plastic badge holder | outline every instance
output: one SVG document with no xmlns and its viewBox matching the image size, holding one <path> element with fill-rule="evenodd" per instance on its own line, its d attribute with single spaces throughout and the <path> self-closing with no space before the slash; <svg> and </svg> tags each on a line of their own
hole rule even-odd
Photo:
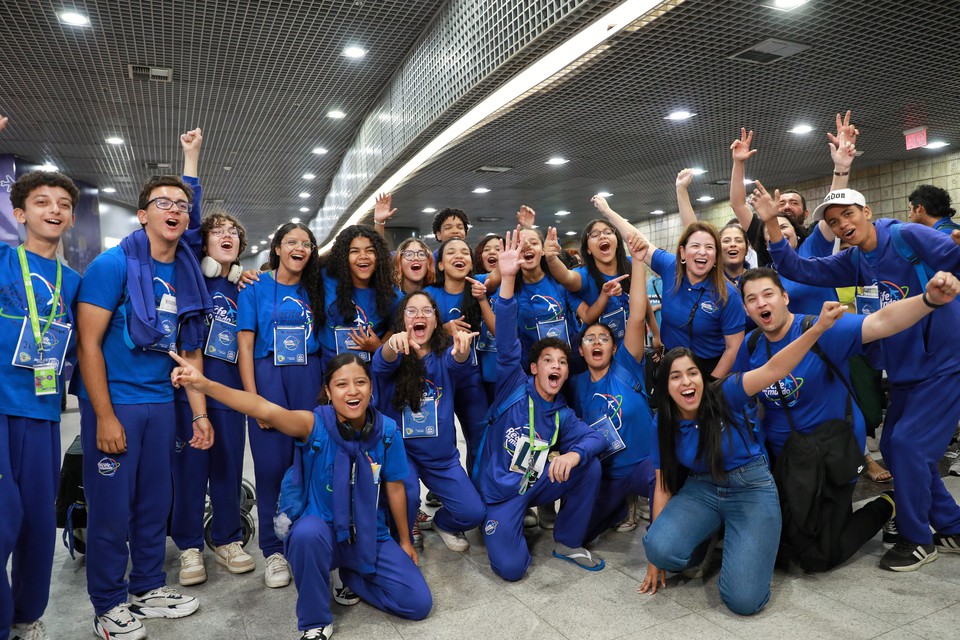
<svg viewBox="0 0 960 640">
<path fill-rule="evenodd" d="M 437 403 L 436 398 L 432 396 L 422 397 L 419 411 L 413 412 L 409 406 L 405 406 L 402 417 L 403 438 L 438 437 Z"/>
<path fill-rule="evenodd" d="M 238 355 L 237 342 L 237 328 L 235 324 L 216 318 L 211 323 L 205 348 L 205 355 L 225 361 L 236 365 Z"/>
<path fill-rule="evenodd" d="M 306 339 L 306 328 L 302 326 L 276 326 L 274 330 L 274 366 L 305 366 L 307 362 Z"/>
</svg>

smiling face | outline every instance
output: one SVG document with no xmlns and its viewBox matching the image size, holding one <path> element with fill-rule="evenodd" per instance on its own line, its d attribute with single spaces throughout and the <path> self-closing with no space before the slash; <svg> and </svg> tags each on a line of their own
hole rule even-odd
<svg viewBox="0 0 960 640">
<path fill-rule="evenodd" d="M 764 333 L 777 335 L 792 318 L 788 308 L 789 296 L 782 290 L 770 278 L 762 277 L 750 280 L 743 285 L 743 296 L 745 309 L 749 317 Z"/>
<path fill-rule="evenodd" d="M 609 367 L 616 349 L 610 331 L 600 324 L 594 324 L 587 329 L 583 336 L 579 350 L 581 356 L 591 371 L 600 371 Z"/>
<path fill-rule="evenodd" d="M 420 242 L 410 242 L 400 252 L 400 269 L 402 276 L 407 282 L 418 285 L 422 284 L 427 275 L 428 258 L 429 252 L 427 248 Z"/>
<path fill-rule="evenodd" d="M 618 242 L 616 233 L 612 227 L 604 222 L 595 222 L 587 232 L 587 254 L 593 256 L 596 262 L 604 264 L 611 264 L 615 262 Z"/>
<path fill-rule="evenodd" d="M 436 235 L 437 241 L 442 243 L 452 238 L 457 238 L 462 239 L 466 238 L 466 234 L 467 230 L 463 222 L 459 217 L 453 216 L 449 216 L 441 223 L 439 231 Z"/>
<path fill-rule="evenodd" d="M 747 244 L 742 230 L 737 227 L 730 227 L 725 229 L 721 233 L 721 253 L 724 269 L 729 272 L 736 273 L 743 269 L 747 251 Z"/>
<path fill-rule="evenodd" d="M 807 214 L 804 208 L 803 201 L 799 193 L 793 192 L 781 193 L 778 205 L 778 212 L 783 215 L 789 218 L 799 225 L 802 225 Z"/>
<path fill-rule="evenodd" d="M 372 387 L 370 379 L 361 365 L 351 362 L 342 366 L 331 374 L 329 384 L 325 386 L 326 395 L 330 400 L 340 422 L 348 422 L 359 428 L 364 424 L 372 392 Z"/>
<path fill-rule="evenodd" d="M 472 268 L 472 258 L 469 246 L 463 240 L 454 240 L 449 242 L 445 243 L 439 267 L 446 277 L 454 280 L 461 281 L 468 275 Z"/>
<path fill-rule="evenodd" d="M 430 298 L 425 295 L 414 295 L 406 301 L 403 313 L 404 325 L 408 338 L 422 347 L 427 347 L 438 325 L 437 312 Z"/>
<path fill-rule="evenodd" d="M 359 236 L 352 239 L 350 243 L 348 257 L 351 274 L 353 278 L 355 286 L 366 286 L 373 277 L 376 266 L 376 253 L 375 248 L 370 239 L 363 236 Z"/>
<path fill-rule="evenodd" d="M 67 230 L 72 226 L 75 218 L 70 194 L 65 188 L 46 185 L 42 185 L 34 189 L 27 195 L 23 209 L 14 209 L 14 214 L 17 221 L 25 225 L 29 236 L 35 237 L 49 243 L 56 244 Z"/>
<path fill-rule="evenodd" d="M 690 357 L 685 355 L 677 358 L 672 362 L 668 377 L 668 395 L 677 407 L 681 418 L 687 420 L 695 419 L 702 400 L 704 386 L 704 382 L 699 369 Z"/>
<path fill-rule="evenodd" d="M 152 242 L 159 242 L 169 245 L 175 245 L 187 227 L 189 220 L 189 212 L 181 212 L 177 205 L 165 210 L 160 209 L 155 199 L 161 198 L 176 203 L 188 203 L 189 199 L 183 190 L 174 186 L 161 186 L 151 190 L 147 201 L 152 201 L 145 208 L 138 211 L 138 219 Z"/>
<path fill-rule="evenodd" d="M 869 207 L 861 207 L 851 204 L 839 204 L 828 207 L 824 213 L 824 219 L 832 232 L 844 242 L 852 246 L 859 246 L 867 241 L 873 228 L 870 222 L 871 212 Z"/>
<path fill-rule="evenodd" d="M 688 279 L 692 282 L 699 282 L 705 279 L 716 265 L 717 249 L 713 236 L 705 231 L 695 231 L 688 239 L 685 245 L 680 247 L 681 259 L 686 261 L 685 267 Z"/>
<path fill-rule="evenodd" d="M 489 272 L 493 271 L 498 266 L 498 257 L 501 251 L 501 247 L 499 238 L 493 237 L 485 243 L 481 252 L 481 256 L 483 263 L 483 267 Z"/>
<path fill-rule="evenodd" d="M 207 233 L 205 240 L 205 254 L 216 261 L 222 266 L 228 266 L 235 262 L 238 258 L 240 246 L 239 230 L 234 223 L 225 219 L 218 219 Z"/>
<path fill-rule="evenodd" d="M 540 395 L 547 401 L 552 401 L 560 391 L 569 374 L 569 366 L 567 356 L 562 349 L 547 346 L 540 354 L 536 362 L 530 365 L 531 372 L 534 377 L 535 387 Z"/>
<path fill-rule="evenodd" d="M 540 266 L 540 262 L 543 255 L 543 249 L 542 240 L 535 230 L 525 229 L 521 231 L 520 239 L 521 243 L 520 264 L 521 269 L 525 271 L 535 270 Z"/>
<path fill-rule="evenodd" d="M 778 216 L 778 224 L 781 234 L 787 241 L 790 247 L 796 250 L 798 242 L 795 228 L 787 217 L 783 216 Z M 765 239 L 769 242 L 769 233 L 768 235 L 765 228 L 764 230 Z"/>
<path fill-rule="evenodd" d="M 305 230 L 295 227 L 286 233 L 281 239 L 275 250 L 279 258 L 280 269 L 285 270 L 289 275 L 299 276 L 306 266 L 312 252 L 310 247 L 311 241 L 309 235 Z"/>
</svg>

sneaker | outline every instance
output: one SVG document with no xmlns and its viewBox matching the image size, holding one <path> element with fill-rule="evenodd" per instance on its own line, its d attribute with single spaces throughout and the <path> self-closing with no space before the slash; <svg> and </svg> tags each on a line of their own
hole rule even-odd
<svg viewBox="0 0 960 640">
<path fill-rule="evenodd" d="M 539 519 L 537 514 L 532 508 L 528 508 L 524 515 L 523 520 L 523 524 L 524 528 L 530 528 L 537 527 L 539 523 Z"/>
<path fill-rule="evenodd" d="M 616 526 L 616 532 L 627 532 L 635 530 L 638 526 L 637 515 L 638 496 L 634 495 L 626 496 L 627 511 L 627 515 L 625 519 Z"/>
<path fill-rule="evenodd" d="M 94 631 L 97 636 L 105 640 L 139 640 L 146 637 L 146 632 L 141 621 L 132 615 L 129 603 L 122 603 L 103 614 L 94 618 Z"/>
<path fill-rule="evenodd" d="M 438 496 L 432 491 L 428 491 L 426 496 L 425 501 L 426 506 L 438 508 L 442 506 L 442 504 Z"/>
<path fill-rule="evenodd" d="M 194 597 L 181 594 L 173 588 L 167 587 L 161 587 L 138 596 L 133 594 L 130 595 L 130 613 L 137 618 L 182 618 L 194 613 L 199 607 L 199 601 Z"/>
<path fill-rule="evenodd" d="M 896 525 L 895 518 L 891 518 L 882 526 L 882 540 L 883 544 L 889 547 L 894 545 L 899 542 L 900 536 Z"/>
<path fill-rule="evenodd" d="M 279 588 L 286 587 L 291 582 L 291 575 L 289 565 L 281 553 L 274 553 L 267 558 L 265 562 L 265 571 L 264 576 L 266 586 L 270 588 Z"/>
<path fill-rule="evenodd" d="M 902 538 L 889 550 L 883 556 L 880 561 L 880 567 L 888 570 L 901 572 L 917 570 L 923 565 L 936 560 L 938 556 L 937 546 L 933 544 L 921 545 Z"/>
<path fill-rule="evenodd" d="M 417 519 L 421 531 L 433 529 L 434 516 L 425 512 L 422 510 L 418 510 Z"/>
<path fill-rule="evenodd" d="M 645 496 L 638 496 L 636 508 L 637 510 L 637 518 L 645 520 L 649 522 L 651 514 L 650 500 Z"/>
<path fill-rule="evenodd" d="M 13 624 L 10 629 L 10 636 L 11 640 L 51 640 L 47 634 L 44 623 L 39 620 L 29 623 L 21 623 Z"/>
<path fill-rule="evenodd" d="M 182 586 L 189 586 L 204 583 L 207 579 L 203 558 L 201 551 L 194 548 L 183 550 L 180 556 L 179 584 Z"/>
<path fill-rule="evenodd" d="M 950 465 L 948 469 L 948 475 L 955 476 L 960 476 L 960 457 L 956 458 Z"/>
<path fill-rule="evenodd" d="M 419 518 L 414 522 L 411 533 L 411 543 L 414 548 L 423 549 L 423 536 L 420 525 Z"/>
<path fill-rule="evenodd" d="M 934 533 L 934 545 L 939 552 L 950 553 L 960 553 L 960 534 L 942 534 Z"/>
<path fill-rule="evenodd" d="M 540 527 L 549 530 L 554 529 L 557 514 L 555 501 L 537 507 L 538 521 Z"/>
<path fill-rule="evenodd" d="M 256 565 L 255 560 L 248 554 L 244 550 L 240 542 L 234 542 L 223 545 L 217 546 L 215 552 L 217 563 L 227 568 L 230 573 L 236 574 L 240 574 L 253 571 Z"/>
<path fill-rule="evenodd" d="M 463 532 L 448 532 L 438 527 L 434 527 L 434 529 L 446 545 L 449 550 L 456 552 L 463 552 L 468 550 L 470 545 L 466 539 Z"/>
<path fill-rule="evenodd" d="M 331 573 L 333 585 L 333 596 L 336 603 L 345 606 L 350 606 L 358 604 L 361 600 L 359 596 L 355 594 L 352 590 L 343 583 L 340 577 L 339 569 L 334 569 Z"/>
<path fill-rule="evenodd" d="M 324 627 L 316 628 L 305 630 L 301 636 L 300 640 L 329 640 L 332 636 L 332 624 Z"/>
</svg>

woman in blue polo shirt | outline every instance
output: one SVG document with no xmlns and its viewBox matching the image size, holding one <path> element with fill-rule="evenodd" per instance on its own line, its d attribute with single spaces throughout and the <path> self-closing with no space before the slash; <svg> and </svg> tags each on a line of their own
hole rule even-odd
<svg viewBox="0 0 960 640">
<path fill-rule="evenodd" d="M 818 339 L 844 313 L 839 303 L 826 303 L 815 325 L 757 369 L 707 384 L 706 375 L 688 348 L 670 349 L 661 364 L 658 386 L 664 390 L 659 399 L 656 438 L 652 454 L 657 477 L 651 514 L 652 523 L 643 541 L 649 564 L 640 592 L 654 592 L 665 583 L 665 570 L 680 571 L 701 563 L 708 552 L 708 541 L 725 526 L 722 566 L 719 581 L 720 596 L 729 609 L 741 615 L 751 615 L 763 609 L 770 597 L 770 583 L 777 552 L 781 522 L 777 492 L 756 426 L 750 416 L 754 411 L 752 396 L 790 373 Z"/>
</svg>

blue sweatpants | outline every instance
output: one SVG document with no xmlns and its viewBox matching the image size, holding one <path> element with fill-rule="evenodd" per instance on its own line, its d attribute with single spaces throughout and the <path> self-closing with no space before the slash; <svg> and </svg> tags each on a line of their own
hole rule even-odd
<svg viewBox="0 0 960 640">
<path fill-rule="evenodd" d="M 295 523 L 286 540 L 285 556 L 290 564 L 298 593 L 296 609 L 299 631 L 330 625 L 333 621 L 330 605 L 329 572 L 339 567 L 342 581 L 365 602 L 383 611 L 407 620 L 423 620 L 432 609 L 432 595 L 426 582 L 415 564 L 396 542 L 391 539 L 377 542 L 376 570 L 370 574 L 360 574 L 343 564 L 340 549 L 344 543 L 336 543 L 332 526 L 319 516 L 303 516 Z"/>
<path fill-rule="evenodd" d="M 428 465 L 419 463 L 407 452 L 407 459 L 409 473 L 404 482 L 407 496 L 408 518 L 408 527 L 412 529 L 420 504 L 420 481 L 439 497 L 443 505 L 434 515 L 434 524 L 446 532 L 463 532 L 478 526 L 484 519 L 485 507 L 477 491 L 461 465 L 458 451 L 445 463 L 432 462 Z"/>
<path fill-rule="evenodd" d="M 567 481 L 560 483 L 551 483 L 548 476 L 550 461 L 546 464 L 543 474 L 533 486 L 523 495 L 519 494 L 505 501 L 487 505 L 486 520 L 483 527 L 484 538 L 492 570 L 503 579 L 510 581 L 520 580 L 524 575 L 531 561 L 529 550 L 523 536 L 523 517 L 528 507 L 551 503 L 562 498 L 561 507 L 558 511 L 554 531 L 554 541 L 572 548 L 582 547 L 585 542 L 588 526 L 601 479 L 600 463 L 595 458 L 573 468 Z M 521 476 L 517 473 L 518 483 Z"/>
<path fill-rule="evenodd" d="M 0 564 L 4 569 L 4 578 L 0 583 L 0 639 L 7 640 L 11 623 L 28 623 L 41 619 L 48 602 L 56 534 L 55 506 L 60 466 L 60 435 L 58 422 L 0 414 Z M 11 575 L 8 580 L 5 567 L 13 555 Z"/>
<path fill-rule="evenodd" d="M 655 484 L 655 470 L 652 459 L 648 457 L 634 466 L 630 473 L 623 477 L 615 478 L 603 476 L 594 506 L 586 538 L 588 542 L 593 540 L 603 532 L 615 525 L 626 517 L 626 497 L 632 495 L 640 495 L 652 500 Z"/>
<path fill-rule="evenodd" d="M 486 393 L 479 372 L 479 368 L 475 367 L 466 384 L 457 388 L 454 397 L 455 414 L 459 421 L 463 432 L 467 447 L 467 469 L 472 470 L 479 448 L 486 422 L 488 407 L 486 400 Z"/>
<path fill-rule="evenodd" d="M 89 400 L 80 399 L 81 439 L 83 450 L 83 480 L 88 512 L 86 569 L 89 595 L 96 613 L 100 615 L 127 600 L 127 593 L 140 594 L 166 585 L 166 575 L 163 570 L 168 521 L 172 502 L 172 460 L 175 436 L 175 410 L 173 402 L 155 404 L 115 405 L 114 411 L 125 431 L 127 450 L 121 454 L 106 454 L 97 449 L 97 417 Z M 125 578 L 128 562 L 133 559 L 128 583 Z"/>
<path fill-rule="evenodd" d="M 211 537 L 215 546 L 242 541 L 242 528 L 240 514 L 241 483 L 245 438 L 245 419 L 243 415 L 228 409 L 207 408 L 207 413 L 214 430 L 214 444 L 209 450 L 198 450 L 188 444 L 193 435 L 192 411 L 188 403 L 177 402 L 177 428 L 173 461 L 173 510 L 171 520 L 171 536 L 179 549 L 202 549 L 204 544 L 203 522 L 206 490 L 209 482 L 209 492 L 213 510 Z"/>
<path fill-rule="evenodd" d="M 249 441 L 254 464 L 258 506 L 258 543 L 264 557 L 283 552 L 283 542 L 275 536 L 273 523 L 283 475 L 293 462 L 294 439 L 274 429 L 261 429 L 256 420 L 249 418 L 248 423 Z M 272 356 L 254 360 L 255 375 L 258 394 L 271 402 L 291 410 L 313 410 L 318 404 L 317 397 L 322 385 L 321 368 L 319 354 L 310 354 L 307 366 L 274 366 Z"/>
<path fill-rule="evenodd" d="M 916 544 L 932 544 L 931 526 L 941 534 L 960 534 L 960 507 L 946 488 L 939 474 L 938 465 L 948 446 L 960 419 L 960 372 L 928 379 L 913 385 L 890 385 L 889 404 L 880 445 L 883 458 L 895 479 L 896 525 L 901 536 Z"/>
</svg>

